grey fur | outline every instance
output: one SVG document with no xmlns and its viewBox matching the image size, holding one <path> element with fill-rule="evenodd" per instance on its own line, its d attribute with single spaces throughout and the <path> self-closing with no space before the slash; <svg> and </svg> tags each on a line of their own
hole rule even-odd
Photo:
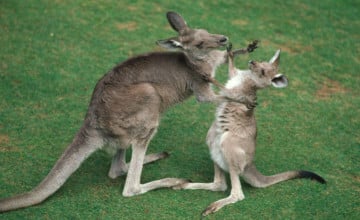
<svg viewBox="0 0 360 220">
<path fill-rule="evenodd" d="M 254 105 L 249 106 L 236 101 L 241 99 L 245 96 L 249 99 L 256 100 L 256 91 L 271 85 L 278 88 L 284 87 L 288 84 L 286 77 L 278 73 L 278 67 L 280 59 L 280 49 L 269 62 L 260 62 L 249 61 L 250 70 L 241 71 L 235 68 L 233 62 L 233 54 L 229 52 L 229 80 L 225 86 L 227 90 L 222 91 L 223 95 L 229 97 L 231 101 L 226 101 L 220 104 L 217 109 L 216 118 L 208 132 L 207 137 L 207 142 L 214 164 L 215 173 L 213 182 L 209 183 L 184 183 L 174 187 L 176 189 L 203 189 L 215 191 L 225 191 L 227 187 L 224 171 L 229 172 L 231 181 L 231 192 L 228 197 L 217 201 L 209 205 L 202 214 L 204 216 L 216 212 L 224 206 L 244 199 L 244 195 L 242 191 L 239 176 L 240 174 L 246 182 L 255 187 L 266 187 L 282 181 L 297 178 L 307 178 L 314 179 L 321 183 L 325 183 L 324 179 L 316 174 L 308 171 L 289 171 L 270 176 L 265 176 L 258 171 L 253 162 L 256 144 L 256 124 L 254 112 Z"/>
<path fill-rule="evenodd" d="M 0 212 L 4 212 L 39 204 L 59 189 L 70 176 L 90 154 L 106 146 L 116 152 L 112 162 L 109 174 L 109 178 L 115 178 L 128 172 L 122 196 L 132 196 L 144 193 L 151 190 L 163 187 L 171 187 L 188 181 L 184 179 L 167 178 L 141 184 L 140 181 L 143 164 L 167 157 L 166 153 L 153 154 L 145 156 L 148 144 L 157 131 L 161 114 L 170 107 L 184 100 L 194 94 L 199 102 L 214 101 L 220 101 L 224 98 L 214 94 L 209 83 L 215 75 L 216 66 L 226 62 L 227 56 L 226 51 L 217 50 L 227 43 L 228 39 L 225 35 L 211 34 L 205 30 L 189 28 L 183 18 L 175 12 L 168 12 L 167 17 L 170 25 L 178 32 L 178 36 L 159 41 L 158 44 L 165 47 L 180 49 L 182 52 L 155 52 L 133 57 L 115 67 L 99 80 L 94 90 L 82 128 L 46 177 L 39 185 L 29 192 L 0 200 Z M 132 146 L 132 156 L 129 165 L 125 160 L 125 150 Z"/>
</svg>

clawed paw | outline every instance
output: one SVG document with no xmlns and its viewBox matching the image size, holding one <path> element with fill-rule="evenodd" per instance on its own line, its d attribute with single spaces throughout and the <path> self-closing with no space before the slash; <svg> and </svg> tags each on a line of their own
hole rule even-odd
<svg viewBox="0 0 360 220">
<path fill-rule="evenodd" d="M 229 57 L 232 58 L 234 57 L 234 52 L 233 54 L 232 48 L 233 46 L 231 42 L 230 41 L 226 48 L 227 52 Z"/>
<path fill-rule="evenodd" d="M 255 100 L 254 102 L 250 102 L 246 104 L 246 107 L 249 109 L 254 109 L 258 104 Z"/>
<path fill-rule="evenodd" d="M 254 40 L 253 42 L 248 45 L 247 50 L 249 52 L 253 52 L 257 47 L 258 49 L 258 46 L 259 40 Z"/>
</svg>

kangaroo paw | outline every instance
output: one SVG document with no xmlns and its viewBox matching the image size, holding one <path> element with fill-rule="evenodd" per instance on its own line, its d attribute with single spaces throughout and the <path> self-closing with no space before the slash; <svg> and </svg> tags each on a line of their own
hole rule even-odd
<svg viewBox="0 0 360 220">
<path fill-rule="evenodd" d="M 232 48 L 232 44 L 230 41 L 229 43 L 226 47 L 227 52 L 231 52 Z"/>
<path fill-rule="evenodd" d="M 254 40 L 253 42 L 248 45 L 247 50 L 249 53 L 252 52 L 257 48 L 258 48 L 258 46 L 259 40 Z"/>
</svg>

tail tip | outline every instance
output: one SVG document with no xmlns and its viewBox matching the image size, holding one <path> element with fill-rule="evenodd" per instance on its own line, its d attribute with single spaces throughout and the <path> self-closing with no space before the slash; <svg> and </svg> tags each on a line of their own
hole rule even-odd
<svg viewBox="0 0 360 220">
<path fill-rule="evenodd" d="M 301 170 L 303 171 L 299 171 L 299 178 L 306 178 L 317 181 L 318 182 L 322 184 L 326 184 L 326 180 L 317 174 L 309 171 L 305 171 Z"/>
</svg>

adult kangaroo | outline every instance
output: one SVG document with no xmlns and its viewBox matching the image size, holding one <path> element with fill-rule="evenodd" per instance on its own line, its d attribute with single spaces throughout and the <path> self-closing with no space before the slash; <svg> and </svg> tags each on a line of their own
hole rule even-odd
<svg viewBox="0 0 360 220">
<path fill-rule="evenodd" d="M 280 58 L 280 50 L 278 50 L 269 62 L 262 62 L 250 61 L 249 66 L 249 70 L 240 70 L 235 68 L 233 61 L 233 55 L 229 48 L 229 79 L 225 86 L 226 90 L 226 95 L 230 98 L 218 106 L 215 119 L 208 132 L 207 137 L 207 142 L 214 165 L 214 178 L 213 182 L 207 183 L 184 183 L 173 188 L 178 189 L 202 189 L 216 191 L 225 191 L 227 188 L 225 172 L 230 173 L 231 187 L 231 191 L 229 196 L 212 203 L 203 211 L 202 215 L 205 216 L 215 212 L 227 205 L 244 199 L 239 176 L 242 176 L 246 182 L 255 187 L 266 187 L 287 180 L 298 178 L 306 178 L 313 179 L 323 184 L 327 182 L 323 178 L 315 173 L 308 171 L 288 171 L 269 176 L 264 175 L 258 171 L 254 163 L 257 133 L 254 107 L 250 107 L 236 100 L 245 96 L 252 97 L 251 99 L 256 100 L 256 94 L 257 90 L 265 88 L 271 85 L 277 88 L 282 88 L 287 86 L 288 82 L 287 78 L 282 74 L 278 73 Z"/>
<path fill-rule="evenodd" d="M 215 95 L 211 89 L 210 82 L 214 76 L 216 67 L 227 60 L 226 51 L 217 50 L 228 43 L 228 39 L 225 35 L 211 34 L 202 29 L 190 29 L 180 15 L 174 12 L 167 12 L 167 19 L 173 29 L 178 32 L 178 36 L 156 42 L 161 46 L 180 49 L 180 52 L 155 52 L 133 57 L 116 66 L 99 80 L 93 92 L 85 119 L 81 128 L 65 151 L 50 172 L 40 184 L 30 191 L 22 194 L 0 200 L 0 212 L 4 212 L 39 204 L 58 190 L 87 157 L 104 146 L 111 148 L 116 152 L 113 158 L 109 173 L 109 178 L 115 178 L 127 172 L 125 184 L 123 191 L 123 196 L 132 196 L 144 193 L 151 190 L 163 187 L 170 187 L 187 182 L 183 179 L 173 178 L 166 178 L 142 184 L 140 182 L 143 164 L 167 157 L 166 153 L 153 154 L 145 156 L 148 144 L 156 132 L 158 127 L 161 114 L 169 107 L 184 100 L 194 94 L 198 101 L 213 101 L 222 100 L 221 96 Z M 125 150 L 132 146 L 132 155 L 129 165 L 125 160 Z M 247 49 L 240 49 L 239 53 L 251 52 Z"/>
</svg>

